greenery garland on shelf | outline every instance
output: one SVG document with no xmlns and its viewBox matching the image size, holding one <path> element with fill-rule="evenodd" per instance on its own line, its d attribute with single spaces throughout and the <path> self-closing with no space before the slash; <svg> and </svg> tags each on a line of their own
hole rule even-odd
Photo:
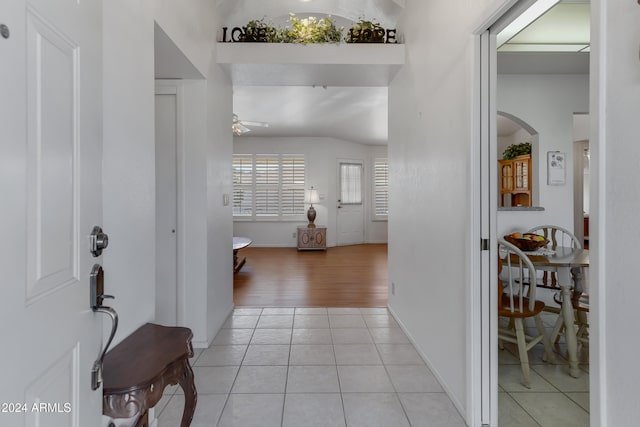
<svg viewBox="0 0 640 427">
<path fill-rule="evenodd" d="M 250 20 L 241 28 L 233 28 L 232 39 L 236 30 L 240 32 L 239 38 L 234 41 L 249 42 L 277 43 L 314 44 L 324 44 L 329 43 L 338 44 L 342 41 L 349 43 L 384 43 L 387 32 L 379 22 L 367 20 L 361 18 L 351 26 L 345 36 L 343 27 L 337 27 L 335 21 L 329 16 L 321 18 L 310 16 L 306 18 L 298 18 L 294 13 L 290 13 L 287 27 L 278 27 L 266 22 L 266 17 Z M 389 30 L 388 36 L 395 43 L 395 30 Z M 226 39 L 227 28 L 224 28 L 225 34 L 222 38 Z"/>
<path fill-rule="evenodd" d="M 371 21 L 360 18 L 350 29 L 344 39 L 346 43 L 383 43 L 386 32 L 380 23 L 376 21 Z"/>
<path fill-rule="evenodd" d="M 341 43 L 343 28 L 338 28 L 331 17 L 317 18 L 312 16 L 300 19 L 295 14 L 291 13 L 289 17 L 289 25 L 285 28 L 281 28 L 273 26 L 265 22 L 265 18 L 257 20 L 250 20 L 243 28 L 244 32 L 240 41 L 247 42 L 282 43 L 311 44 Z"/>
<path fill-rule="evenodd" d="M 309 44 L 340 43 L 342 36 L 342 32 L 343 28 L 337 28 L 334 21 L 331 17 L 318 18 L 311 16 L 307 18 L 300 19 L 295 14 L 291 13 L 289 17 L 291 28 L 287 28 L 283 30 L 282 42 L 288 43 Z"/>
<path fill-rule="evenodd" d="M 244 33 L 241 41 L 248 42 L 261 42 L 276 43 L 280 42 L 280 30 L 277 28 L 266 23 L 264 18 L 257 20 L 251 20 L 243 27 Z"/>
<path fill-rule="evenodd" d="M 511 144 L 504 150 L 503 155 L 503 160 L 511 160 L 518 156 L 522 155 L 531 154 L 531 143 L 525 142 L 526 143 L 515 144 Z"/>
</svg>

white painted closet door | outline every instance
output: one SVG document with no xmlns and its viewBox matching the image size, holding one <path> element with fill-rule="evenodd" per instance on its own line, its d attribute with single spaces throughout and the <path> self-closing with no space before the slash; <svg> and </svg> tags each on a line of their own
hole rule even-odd
<svg viewBox="0 0 640 427">
<path fill-rule="evenodd" d="M 0 37 L 0 127 L 2 134 L 0 142 L 0 233 L 2 237 L 0 245 L 0 335 L 2 339 L 2 380 L 0 384 L 0 401 L 8 412 L 0 413 L 0 426 L 88 427 L 101 425 L 102 389 L 91 391 L 90 371 L 101 347 L 103 315 L 92 313 L 89 302 L 89 274 L 96 259 L 88 252 L 88 237 L 94 225 L 100 225 L 102 210 L 101 180 L 102 102 L 102 5 L 100 0 L 13 0 L 0 2 L 0 23 L 9 27 L 9 38 Z"/>
<path fill-rule="evenodd" d="M 157 87 L 155 98 L 156 164 L 156 316 L 155 321 L 160 324 L 170 326 L 177 326 L 177 281 L 178 277 L 177 264 L 177 190 L 177 89 L 173 87 Z"/>
</svg>

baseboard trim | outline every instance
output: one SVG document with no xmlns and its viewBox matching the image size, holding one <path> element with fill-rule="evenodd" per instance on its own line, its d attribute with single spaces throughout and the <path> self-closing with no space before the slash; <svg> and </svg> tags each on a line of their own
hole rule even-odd
<svg viewBox="0 0 640 427">
<path fill-rule="evenodd" d="M 387 305 L 387 308 L 400 327 L 425 363 L 432 372 L 458 411 L 462 418 L 462 419 L 466 421 L 466 410 L 460 401 L 455 397 L 438 371 L 433 365 L 422 349 L 418 346 L 415 340 L 404 324 L 399 318 L 397 314 L 391 306 Z"/>
</svg>

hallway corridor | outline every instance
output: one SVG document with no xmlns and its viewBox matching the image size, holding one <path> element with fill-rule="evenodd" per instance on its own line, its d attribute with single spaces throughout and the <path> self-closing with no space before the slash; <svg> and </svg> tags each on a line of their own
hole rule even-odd
<svg viewBox="0 0 640 427">
<path fill-rule="evenodd" d="M 466 424 L 433 375 L 386 308 L 236 308 L 207 350 L 196 350 L 193 362 L 198 392 L 198 403 L 192 427 L 232 426 L 251 427 L 359 426 L 363 427 L 440 426 L 460 427 Z M 174 427 L 179 424 L 184 401 L 179 388 L 169 387 L 155 409 L 159 414 L 159 427 Z"/>
</svg>

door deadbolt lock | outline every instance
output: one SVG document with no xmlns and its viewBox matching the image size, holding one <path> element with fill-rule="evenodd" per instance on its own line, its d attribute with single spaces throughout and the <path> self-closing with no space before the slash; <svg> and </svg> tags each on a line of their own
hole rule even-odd
<svg viewBox="0 0 640 427">
<path fill-rule="evenodd" d="M 98 226 L 94 226 L 90 236 L 90 251 L 93 256 L 96 257 L 100 256 L 102 252 L 108 245 L 108 235 L 103 232 L 102 228 Z"/>
</svg>

